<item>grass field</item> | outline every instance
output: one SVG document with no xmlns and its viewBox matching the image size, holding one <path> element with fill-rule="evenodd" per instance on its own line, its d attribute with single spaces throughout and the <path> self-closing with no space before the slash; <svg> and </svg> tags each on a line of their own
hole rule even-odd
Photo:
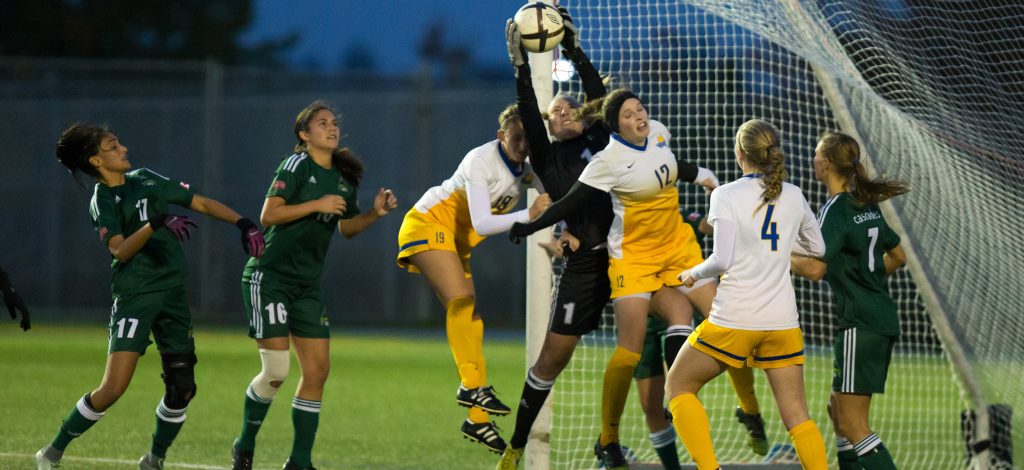
<svg viewBox="0 0 1024 470">
<path fill-rule="evenodd" d="M 458 379 L 441 329 L 429 337 L 360 335 L 346 335 L 337 328 L 331 346 L 332 373 L 328 382 L 314 452 L 314 464 L 321 469 L 491 469 L 498 459 L 480 445 L 462 439 L 459 429 L 466 412 L 453 401 Z M 76 400 L 99 384 L 105 363 L 106 329 L 39 325 L 26 334 L 8 327 L 0 341 L 0 375 L 5 381 L 0 393 L 0 469 L 34 468 L 31 454 L 50 441 Z M 244 389 L 260 366 L 254 342 L 239 332 L 201 330 L 196 332 L 198 393 L 188 412 L 186 424 L 168 455 L 167 468 L 229 468 L 231 440 L 239 433 Z M 142 359 L 130 389 L 96 426 L 70 444 L 65 455 L 64 469 L 133 469 L 138 458 L 148 451 L 155 420 L 154 411 L 163 392 L 158 354 L 152 346 Z M 294 359 L 291 372 L 268 416 L 257 441 L 256 468 L 280 468 L 291 448 L 290 400 L 299 374 Z M 522 340 L 485 340 L 489 379 L 506 403 L 513 404 L 519 396 L 524 371 L 524 346 Z M 514 417 L 497 418 L 506 438 L 511 437 Z"/>
</svg>

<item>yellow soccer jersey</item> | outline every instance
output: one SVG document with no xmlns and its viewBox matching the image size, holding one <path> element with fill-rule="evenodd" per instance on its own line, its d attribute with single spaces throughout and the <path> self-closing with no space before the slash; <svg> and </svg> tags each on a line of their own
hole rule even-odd
<svg viewBox="0 0 1024 470">
<path fill-rule="evenodd" d="M 608 236 L 609 257 L 617 259 L 646 259 L 662 257 L 677 250 L 679 246 L 693 240 L 692 230 L 684 224 L 679 214 L 678 197 L 676 182 L 678 174 L 677 161 L 669 146 L 670 133 L 664 125 L 651 119 L 649 136 L 643 146 L 636 146 L 613 134 L 608 146 L 596 155 L 581 174 L 579 181 L 592 187 L 610 192 L 614 217 Z"/>
<path fill-rule="evenodd" d="M 515 207 L 524 192 L 524 185 L 531 184 L 538 185 L 529 164 L 517 165 L 508 160 L 501 148 L 497 139 L 472 150 L 466 155 L 452 176 L 440 185 L 430 188 L 413 207 L 419 212 L 459 233 L 475 232 L 474 227 L 481 227 L 480 236 L 486 236 L 506 230 L 515 222 L 524 222 L 528 220 L 527 213 L 492 218 L 484 217 L 471 218 L 471 196 L 467 194 L 471 186 L 486 188 L 488 201 L 472 201 L 474 206 L 482 207 L 489 203 L 489 214 L 499 215 L 506 214 Z"/>
<path fill-rule="evenodd" d="M 781 193 L 772 203 L 763 204 L 760 175 L 753 174 L 719 187 L 712 193 L 708 217 L 709 223 L 716 224 L 716 237 L 719 221 L 728 220 L 735 226 L 735 239 L 733 249 L 732 263 L 722 275 L 709 317 L 710 323 L 727 328 L 754 330 L 781 330 L 799 327 L 796 301 L 790 273 L 790 255 L 797 243 L 823 252 L 824 243 L 814 215 L 799 188 L 784 182 Z"/>
</svg>

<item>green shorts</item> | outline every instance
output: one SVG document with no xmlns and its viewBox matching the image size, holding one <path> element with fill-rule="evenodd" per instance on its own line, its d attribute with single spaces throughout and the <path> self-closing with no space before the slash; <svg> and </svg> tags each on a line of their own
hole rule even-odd
<svg viewBox="0 0 1024 470">
<path fill-rule="evenodd" d="M 854 328 L 842 329 L 837 333 L 834 348 L 834 372 L 832 390 L 839 393 L 858 394 L 869 394 L 884 393 L 885 384 L 895 342 L 897 337 L 882 335 L 863 328 Z"/>
<path fill-rule="evenodd" d="M 255 339 L 295 336 L 305 338 L 330 338 L 329 324 L 321 290 L 318 285 L 300 285 L 277 282 L 266 277 L 264 271 L 256 269 L 248 276 L 243 276 L 242 287 L 244 305 L 249 318 L 249 336 Z"/>
<path fill-rule="evenodd" d="M 650 316 L 648 319 L 646 334 L 641 352 L 641 357 L 634 371 L 633 375 L 635 379 L 642 379 L 660 376 L 664 375 L 663 344 L 665 330 L 667 329 L 667 323 L 656 317 Z"/>
<path fill-rule="evenodd" d="M 178 286 L 164 290 L 151 292 L 115 295 L 113 299 L 109 328 L 109 342 L 108 353 L 123 351 L 130 351 L 144 354 L 151 341 L 149 337 L 151 331 L 160 353 L 189 353 L 194 352 L 193 326 L 184 286 Z"/>
</svg>

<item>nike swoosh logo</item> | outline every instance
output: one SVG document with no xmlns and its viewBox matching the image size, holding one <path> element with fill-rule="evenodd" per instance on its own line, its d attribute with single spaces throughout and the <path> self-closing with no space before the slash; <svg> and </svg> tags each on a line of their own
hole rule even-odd
<svg viewBox="0 0 1024 470">
<path fill-rule="evenodd" d="M 627 168 L 628 169 L 633 167 L 635 163 L 635 161 L 626 166 Z"/>
</svg>

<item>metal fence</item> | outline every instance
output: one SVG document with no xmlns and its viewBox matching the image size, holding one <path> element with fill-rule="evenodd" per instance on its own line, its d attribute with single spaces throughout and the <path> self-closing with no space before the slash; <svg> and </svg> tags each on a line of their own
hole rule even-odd
<svg viewBox="0 0 1024 470">
<path fill-rule="evenodd" d="M 112 62 L 0 58 L 0 182 L 0 261 L 41 322 L 73 319 L 106 320 L 109 309 L 110 258 L 91 226 L 87 209 L 93 182 L 84 180 L 85 188 L 78 186 L 56 160 L 53 147 L 62 129 L 80 119 L 110 124 L 127 147 L 134 168 L 148 167 L 167 176 L 191 183 L 200 193 L 223 202 L 255 220 L 278 161 L 290 154 L 295 141 L 292 131 L 295 115 L 314 99 L 327 99 L 341 112 L 342 142 L 363 158 L 368 170 L 359 193 L 362 207 L 367 209 L 378 186 L 391 187 L 399 199 L 399 209 L 353 240 L 334 239 L 322 281 L 331 320 L 339 324 L 382 325 L 441 324 L 442 310 L 423 280 L 396 267 L 394 260 L 401 217 L 426 189 L 449 177 L 467 151 L 495 137 L 497 113 L 514 98 L 513 80 L 468 84 L 455 88 L 437 85 L 427 65 L 414 78 L 398 80 L 372 76 L 327 76 L 227 67 L 201 62 Z M 188 292 L 197 320 L 245 325 L 239 278 L 245 261 L 234 227 L 203 217 L 197 237 L 185 244 L 190 273 Z M 482 312 L 492 325 L 518 326 L 523 323 L 524 252 L 500 236 L 486 242 L 473 256 L 473 270 Z"/>
</svg>

